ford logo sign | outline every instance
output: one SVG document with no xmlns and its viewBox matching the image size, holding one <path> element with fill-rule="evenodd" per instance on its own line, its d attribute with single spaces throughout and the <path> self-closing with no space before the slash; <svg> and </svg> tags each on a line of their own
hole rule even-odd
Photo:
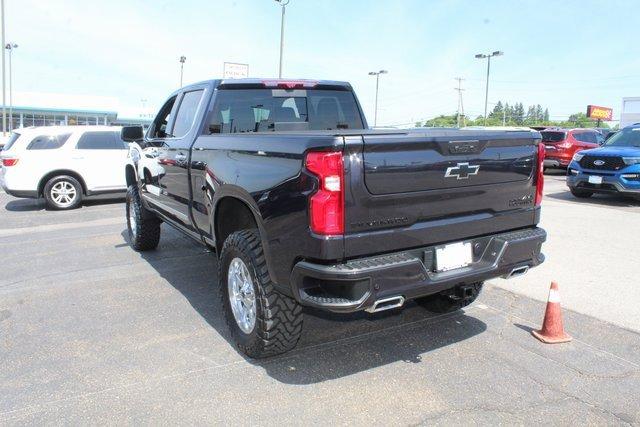
<svg viewBox="0 0 640 427">
<path fill-rule="evenodd" d="M 605 161 L 603 160 L 596 160 L 592 163 L 596 166 L 603 166 L 605 163 Z"/>
</svg>

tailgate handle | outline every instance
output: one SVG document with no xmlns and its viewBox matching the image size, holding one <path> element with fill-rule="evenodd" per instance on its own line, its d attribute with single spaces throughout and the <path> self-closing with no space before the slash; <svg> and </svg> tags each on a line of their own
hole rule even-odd
<svg viewBox="0 0 640 427">
<path fill-rule="evenodd" d="M 462 154 L 477 153 L 481 150 L 481 145 L 479 140 L 465 140 L 463 141 L 450 141 L 448 147 L 449 145 L 449 150 L 450 154 Z"/>
</svg>

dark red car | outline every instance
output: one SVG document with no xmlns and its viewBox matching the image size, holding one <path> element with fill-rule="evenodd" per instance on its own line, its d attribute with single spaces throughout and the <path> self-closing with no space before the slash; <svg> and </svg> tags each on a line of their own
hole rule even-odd
<svg viewBox="0 0 640 427">
<path fill-rule="evenodd" d="M 545 146 L 545 151 L 544 168 L 566 168 L 571 161 L 575 153 L 582 150 L 596 148 L 605 140 L 600 132 L 592 129 L 549 129 L 541 131 L 542 141 Z"/>
</svg>

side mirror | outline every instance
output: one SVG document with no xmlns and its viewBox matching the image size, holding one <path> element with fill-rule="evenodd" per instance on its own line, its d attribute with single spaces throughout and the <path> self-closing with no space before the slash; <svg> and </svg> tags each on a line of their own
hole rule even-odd
<svg viewBox="0 0 640 427">
<path fill-rule="evenodd" d="M 144 137 L 143 126 L 124 126 L 121 131 L 121 139 L 126 142 L 135 142 L 142 141 Z"/>
</svg>

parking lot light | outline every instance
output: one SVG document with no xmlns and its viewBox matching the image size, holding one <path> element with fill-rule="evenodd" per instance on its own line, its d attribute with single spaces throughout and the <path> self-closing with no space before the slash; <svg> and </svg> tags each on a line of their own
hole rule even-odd
<svg viewBox="0 0 640 427">
<path fill-rule="evenodd" d="M 487 59 L 487 70 L 486 83 L 485 98 L 484 121 L 484 126 L 488 125 L 487 124 L 487 119 L 488 97 L 489 83 L 490 67 L 490 63 L 491 57 L 504 55 L 504 52 L 500 51 L 493 51 L 492 53 L 486 54 L 476 54 L 475 57 L 477 59 Z"/>
</svg>

